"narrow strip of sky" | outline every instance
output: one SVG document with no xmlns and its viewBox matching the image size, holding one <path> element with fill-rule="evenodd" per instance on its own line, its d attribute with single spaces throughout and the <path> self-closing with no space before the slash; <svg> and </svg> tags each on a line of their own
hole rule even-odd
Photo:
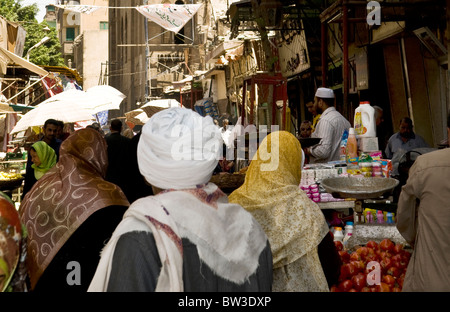
<svg viewBox="0 0 450 312">
<path fill-rule="evenodd" d="M 38 5 L 39 11 L 36 16 L 36 18 L 38 22 L 42 22 L 46 12 L 45 6 L 49 4 L 55 4 L 55 0 L 22 0 L 21 2 L 22 6 L 30 5 L 31 4 L 35 3 Z"/>
</svg>

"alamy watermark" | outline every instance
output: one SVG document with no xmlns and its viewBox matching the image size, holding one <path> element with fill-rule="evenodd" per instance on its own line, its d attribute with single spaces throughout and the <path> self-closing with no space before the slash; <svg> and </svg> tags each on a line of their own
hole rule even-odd
<svg viewBox="0 0 450 312">
<path fill-rule="evenodd" d="M 81 285 L 81 266 L 79 262 L 75 261 L 71 261 L 67 263 L 66 268 L 69 272 L 66 277 L 66 281 L 69 286 L 72 286 L 77 285 L 77 286 Z"/>
<path fill-rule="evenodd" d="M 71 11 L 67 14 L 66 21 L 68 26 L 79 26 L 81 23 L 81 14 L 77 12 Z M 80 5 L 80 2 L 78 1 L 69 1 L 68 5 Z"/>
<path fill-rule="evenodd" d="M 379 2 L 377 1 L 371 1 L 369 2 L 368 2 L 366 7 L 369 12 L 368 13 L 366 19 L 368 25 L 370 26 L 377 25 L 381 25 L 381 7 Z"/>
</svg>

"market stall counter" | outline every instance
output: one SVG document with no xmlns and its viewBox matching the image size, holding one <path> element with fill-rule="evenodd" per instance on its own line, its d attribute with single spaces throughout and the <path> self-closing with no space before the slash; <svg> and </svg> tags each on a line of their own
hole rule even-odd
<svg viewBox="0 0 450 312">
<path fill-rule="evenodd" d="M 7 153 L 7 154 L 0 163 L 0 191 L 7 195 L 16 202 L 20 202 L 22 183 L 23 185 L 24 178 L 23 174 L 25 173 L 26 159 L 22 159 L 22 153 L 19 158 L 11 157 L 11 153 Z"/>
</svg>

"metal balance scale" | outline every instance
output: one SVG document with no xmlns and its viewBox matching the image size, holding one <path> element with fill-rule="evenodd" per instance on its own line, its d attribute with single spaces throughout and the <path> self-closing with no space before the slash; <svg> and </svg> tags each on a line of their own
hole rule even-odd
<svg viewBox="0 0 450 312">
<path fill-rule="evenodd" d="M 355 213 L 355 218 L 354 223 L 364 223 L 363 208 L 363 201 L 366 199 L 375 199 L 386 196 L 391 194 L 393 190 L 400 182 L 396 179 L 391 178 L 345 177 L 334 177 L 321 180 L 321 185 L 327 192 L 332 194 L 333 197 L 338 198 L 355 198 L 355 205 L 354 209 Z"/>
</svg>

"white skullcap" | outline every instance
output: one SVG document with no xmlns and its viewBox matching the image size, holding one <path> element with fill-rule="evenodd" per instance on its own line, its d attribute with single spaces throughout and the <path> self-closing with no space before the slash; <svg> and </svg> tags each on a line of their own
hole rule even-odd
<svg viewBox="0 0 450 312">
<path fill-rule="evenodd" d="M 144 178 L 152 185 L 162 189 L 178 189 L 193 188 L 200 184 L 208 183 L 222 153 L 222 141 L 220 132 L 210 116 L 203 117 L 191 109 L 174 107 L 163 110 L 153 115 L 145 124 L 142 129 L 141 136 L 139 140 L 137 153 L 139 169 Z"/>
<path fill-rule="evenodd" d="M 315 96 L 321 98 L 334 98 L 335 96 L 333 90 L 328 88 L 321 87 L 317 89 Z"/>
</svg>

